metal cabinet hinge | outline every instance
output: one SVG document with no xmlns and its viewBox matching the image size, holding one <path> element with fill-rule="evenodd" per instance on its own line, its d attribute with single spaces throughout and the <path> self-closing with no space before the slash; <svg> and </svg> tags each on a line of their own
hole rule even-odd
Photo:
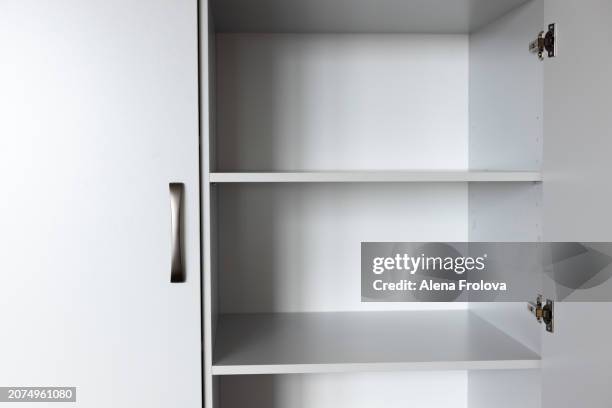
<svg viewBox="0 0 612 408">
<path fill-rule="evenodd" d="M 538 295 L 535 303 L 531 302 L 528 303 L 528 309 L 536 318 L 539 323 L 545 323 L 547 332 L 554 332 L 554 301 L 547 299 L 545 303 L 543 301 L 543 295 Z"/>
<path fill-rule="evenodd" d="M 553 58 L 557 56 L 556 27 L 556 23 L 552 23 L 548 25 L 548 31 L 541 31 L 538 35 L 537 39 L 533 41 L 529 44 L 529 49 L 531 53 L 538 54 L 539 60 L 544 60 L 544 54 L 546 53 L 549 58 Z"/>
</svg>

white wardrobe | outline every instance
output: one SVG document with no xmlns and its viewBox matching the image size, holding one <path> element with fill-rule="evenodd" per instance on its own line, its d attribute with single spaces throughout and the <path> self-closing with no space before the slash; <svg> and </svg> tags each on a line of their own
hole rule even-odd
<svg viewBox="0 0 612 408">
<path fill-rule="evenodd" d="M 200 9 L 200 49 L 202 165 L 204 360 L 205 401 L 208 407 L 304 408 L 361 407 L 502 408 L 609 407 L 612 401 L 607 368 L 612 359 L 605 348 L 612 338 L 610 327 L 595 322 L 610 317 L 610 303 L 557 303 L 554 334 L 546 332 L 522 303 L 362 303 L 360 299 L 360 243 L 370 241 L 610 241 L 612 223 L 607 217 L 611 190 L 608 185 L 611 123 L 605 111 L 610 104 L 612 58 L 600 48 L 611 36 L 612 6 L 604 1 L 529 0 L 461 1 L 326 0 L 212 0 Z M 530 50 L 530 43 L 551 31 L 541 58 Z M 551 282 L 542 282 L 532 295 L 547 294 Z M 612 291 L 612 285 L 606 282 L 597 290 Z"/>
<path fill-rule="evenodd" d="M 612 404 L 611 303 L 572 302 L 589 297 L 580 291 L 555 306 L 555 332 L 547 333 L 522 303 L 362 303 L 360 297 L 360 243 L 370 241 L 612 241 L 611 197 L 612 73 L 612 2 L 605 0 L 115 0 L 1 0 L 0 11 L 0 386 L 77 387 L 75 407 L 90 408 L 405 408 L 609 408 Z M 528 46 L 554 23 L 556 57 L 542 60 Z M 552 296 L 551 282 L 544 281 L 532 293 Z M 598 293 L 612 294 L 611 282 L 595 286 Z"/>
</svg>

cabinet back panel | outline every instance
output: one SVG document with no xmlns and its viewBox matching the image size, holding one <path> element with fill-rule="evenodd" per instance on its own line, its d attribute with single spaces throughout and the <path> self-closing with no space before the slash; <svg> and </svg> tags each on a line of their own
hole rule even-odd
<svg viewBox="0 0 612 408">
<path fill-rule="evenodd" d="M 468 37 L 464 35 L 338 35 L 282 34 L 217 34 L 217 168 L 223 171 L 317 170 L 466 169 L 468 157 Z"/>
<path fill-rule="evenodd" d="M 454 371 L 452 372 L 400 372 L 378 373 L 297 375 L 272 376 L 268 375 L 250 376 L 224 376 L 219 381 L 219 400 L 221 408 L 240 408 L 244 407 L 261 408 L 366 408 L 383 406 L 389 408 L 421 407 L 440 408 L 467 408 L 467 371 Z"/>
<path fill-rule="evenodd" d="M 541 372 L 537 370 L 498 370 L 492 371 L 482 370 L 468 371 L 468 404 L 469 408 L 514 408 L 518 407 L 525 408 L 541 408 Z"/>
<path fill-rule="evenodd" d="M 291 312 L 327 311 L 443 309 L 465 308 L 463 303 L 360 303 L 360 242 L 365 241 L 467 241 L 467 185 L 463 183 L 450 184 L 343 184 L 281 185 L 270 184 L 250 185 L 224 185 L 219 188 L 219 220 L 220 312 L 225 313 Z"/>
</svg>

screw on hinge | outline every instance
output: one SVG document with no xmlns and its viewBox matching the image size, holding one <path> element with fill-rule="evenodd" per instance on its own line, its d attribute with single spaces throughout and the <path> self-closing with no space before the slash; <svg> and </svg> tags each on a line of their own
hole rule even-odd
<svg viewBox="0 0 612 408">
<path fill-rule="evenodd" d="M 543 54 L 544 48 L 544 31 L 541 31 L 536 39 L 529 44 L 529 49 L 531 53 L 537 53 L 540 60 L 544 60 Z"/>
</svg>

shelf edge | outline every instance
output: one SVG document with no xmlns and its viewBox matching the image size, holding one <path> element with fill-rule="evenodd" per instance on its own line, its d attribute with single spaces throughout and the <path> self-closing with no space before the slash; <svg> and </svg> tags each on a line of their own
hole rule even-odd
<svg viewBox="0 0 612 408">
<path fill-rule="evenodd" d="M 426 171 L 420 172 L 413 172 L 261 172 L 253 173 L 245 172 L 241 173 L 235 172 L 211 172 L 209 180 L 212 183 L 444 183 L 467 182 L 541 182 L 543 178 L 541 172 L 519 172 L 470 171 L 444 172 Z"/>
<path fill-rule="evenodd" d="M 378 363 L 345 363 L 323 364 L 284 364 L 262 365 L 212 365 L 212 375 L 250 375 L 273 374 L 307 374 L 340 373 L 367 372 L 396 371 L 446 371 L 469 370 L 512 370 L 535 369 L 541 368 L 541 360 L 533 359 L 526 360 L 500 360 L 478 361 L 456 361 L 422 362 Z"/>
</svg>

